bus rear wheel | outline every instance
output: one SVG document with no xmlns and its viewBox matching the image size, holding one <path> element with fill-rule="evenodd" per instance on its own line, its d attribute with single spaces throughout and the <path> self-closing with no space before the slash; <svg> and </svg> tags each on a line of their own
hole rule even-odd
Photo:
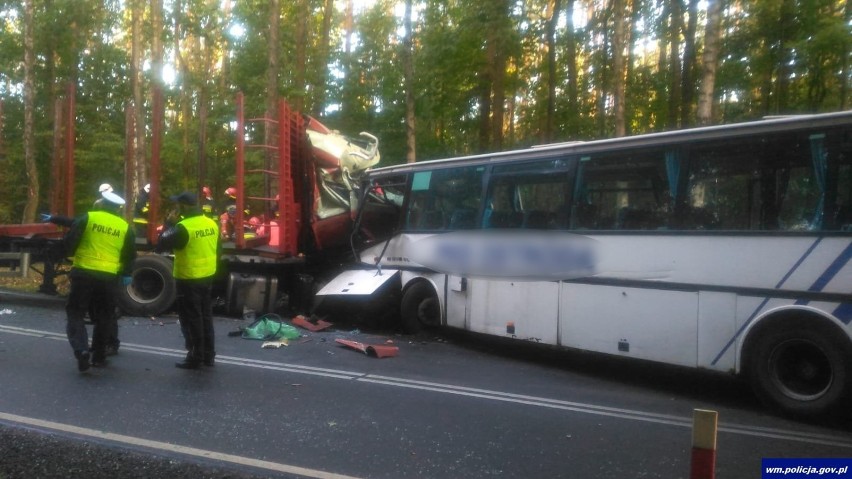
<svg viewBox="0 0 852 479">
<path fill-rule="evenodd" d="M 169 310 L 176 298 L 176 287 L 172 272 L 172 261 L 168 258 L 154 254 L 145 254 L 137 257 L 133 264 L 132 281 L 131 285 L 125 288 L 120 288 L 118 299 L 119 306 L 124 313 L 130 316 L 154 316 Z"/>
<path fill-rule="evenodd" d="M 441 314 L 440 303 L 436 293 L 430 284 L 425 282 L 418 282 L 407 288 L 402 298 L 400 311 L 401 315 L 401 323 L 403 331 L 410 334 L 416 333 L 425 328 L 439 326 L 441 319 Z"/>
<path fill-rule="evenodd" d="M 844 399 L 849 397 L 852 380 L 849 369 L 852 362 L 849 347 L 822 328 L 779 328 L 767 331 L 758 338 L 751 355 L 750 376 L 751 383 L 757 395 L 766 403 L 793 415 L 808 416 L 821 415 L 832 411 L 840 406 Z"/>
</svg>

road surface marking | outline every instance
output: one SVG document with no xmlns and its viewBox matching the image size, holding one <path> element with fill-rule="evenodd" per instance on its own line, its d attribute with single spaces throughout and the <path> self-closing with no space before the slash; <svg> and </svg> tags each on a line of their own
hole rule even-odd
<svg viewBox="0 0 852 479">
<path fill-rule="evenodd" d="M 349 371 L 305 366 L 294 364 L 257 360 L 232 356 L 216 356 L 217 363 L 341 379 L 449 394 L 581 413 L 623 419 L 688 428 L 692 427 L 692 417 L 670 415 L 567 401 L 438 383 L 421 381 Z M 720 423 L 717 431 L 732 434 L 777 439 L 788 441 L 831 446 L 852 449 L 852 440 L 846 437 L 744 425 Z M 185 351 L 173 349 L 122 342 L 122 349 L 144 353 L 176 357 L 185 357 Z M 0 332 L 53 339 L 67 340 L 64 334 L 52 332 L 0 325 Z"/>
</svg>

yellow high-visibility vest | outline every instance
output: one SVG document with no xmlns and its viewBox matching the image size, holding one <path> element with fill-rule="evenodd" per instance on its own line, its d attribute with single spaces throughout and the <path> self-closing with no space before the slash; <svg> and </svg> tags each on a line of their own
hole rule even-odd
<svg viewBox="0 0 852 479">
<path fill-rule="evenodd" d="M 121 251 L 124 245 L 129 229 L 129 225 L 123 218 L 104 211 L 93 211 L 88 213 L 88 221 L 74 255 L 73 267 L 116 274 L 121 270 Z"/>
<path fill-rule="evenodd" d="M 182 249 L 175 251 L 173 274 L 176 279 L 198 279 L 210 277 L 216 273 L 217 261 L 217 249 L 219 233 L 218 225 L 212 220 L 203 215 L 199 215 L 182 220 L 178 224 L 184 226 L 190 236 L 187 245 Z"/>
</svg>

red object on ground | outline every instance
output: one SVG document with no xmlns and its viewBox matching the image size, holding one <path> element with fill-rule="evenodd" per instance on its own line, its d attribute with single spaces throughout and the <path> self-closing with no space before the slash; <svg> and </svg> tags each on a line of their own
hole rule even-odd
<svg viewBox="0 0 852 479">
<path fill-rule="evenodd" d="M 301 315 L 294 316 L 291 320 L 294 326 L 298 326 L 304 329 L 314 332 L 320 331 L 326 329 L 333 324 L 322 320 L 318 320 L 315 324 L 308 321 L 305 317 Z"/>
<path fill-rule="evenodd" d="M 334 340 L 338 343 L 362 352 L 366 354 L 378 358 L 391 357 L 398 356 L 399 348 L 395 346 L 375 345 L 370 345 L 356 341 L 341 339 Z"/>
</svg>

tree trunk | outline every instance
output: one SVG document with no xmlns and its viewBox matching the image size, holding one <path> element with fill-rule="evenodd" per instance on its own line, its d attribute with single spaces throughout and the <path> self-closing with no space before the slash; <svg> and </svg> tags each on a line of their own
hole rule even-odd
<svg viewBox="0 0 852 479">
<path fill-rule="evenodd" d="M 62 166 L 64 165 L 63 158 L 63 112 L 63 106 L 65 103 L 61 98 L 54 98 L 52 111 L 53 119 L 53 139 L 51 147 L 52 152 L 51 156 L 49 194 L 50 213 L 61 211 L 58 208 L 62 199 L 62 184 L 65 176 Z M 0 129 L 2 128 L 2 124 L 0 124 Z"/>
<path fill-rule="evenodd" d="M 680 123 L 682 127 L 688 127 L 692 122 L 692 106 L 695 88 L 695 82 L 694 75 L 696 60 L 696 55 L 695 38 L 697 26 L 698 8 L 698 0 L 689 0 L 688 7 L 688 19 L 687 28 L 684 37 L 684 55 L 681 94 L 681 119 Z"/>
<path fill-rule="evenodd" d="M 206 155 L 207 135 L 207 129 L 206 129 L 208 113 L 209 93 L 209 87 L 206 80 L 199 90 L 198 109 L 198 120 L 199 124 L 198 137 L 198 150 L 197 155 L 198 159 L 197 170 L 192 182 L 193 186 L 200 190 L 198 183 L 199 179 L 204 179 L 206 176 L 206 165 L 207 159 Z"/>
<path fill-rule="evenodd" d="M 326 90 L 328 87 L 328 64 L 330 48 L 330 38 L 331 26 L 334 13 L 334 0 L 324 0 L 321 37 L 319 47 L 320 51 L 317 63 L 317 72 L 316 97 L 313 109 L 313 116 L 320 117 L 326 101 Z"/>
<path fill-rule="evenodd" d="M 163 21 L 163 5 L 162 0 L 151 0 L 151 27 L 153 33 L 151 37 L 152 83 L 159 85 L 162 84 L 163 74 L 163 45 L 162 41 Z"/>
<path fill-rule="evenodd" d="M 183 45 L 183 33 L 181 27 L 183 12 L 183 4 L 182 0 L 175 0 L 173 13 L 175 25 L 174 30 L 174 47 L 176 67 L 180 74 L 181 81 L 178 101 L 180 110 L 181 144 L 184 161 L 189 158 L 190 149 L 189 144 L 190 140 L 191 116 L 191 89 L 192 81 L 190 69 L 182 51 Z M 186 164 L 181 165 L 186 173 Z"/>
<path fill-rule="evenodd" d="M 603 51 L 598 56 L 600 59 L 597 66 L 598 72 L 598 85 L 595 89 L 595 98 L 597 105 L 597 114 L 596 119 L 599 136 L 603 137 L 607 135 L 607 105 L 608 93 L 610 90 L 610 68 L 608 68 L 608 62 L 609 56 L 606 51 L 610 41 L 609 12 L 605 11 L 600 14 L 600 23 L 597 34 L 601 36 L 602 40 L 601 42 Z"/>
<path fill-rule="evenodd" d="M 133 206 L 139 200 L 138 194 L 147 180 L 146 159 L 146 151 L 145 120 L 142 84 L 142 23 L 144 15 L 144 3 L 140 0 L 132 0 L 131 5 L 131 22 L 132 26 L 131 39 L 132 43 L 131 52 L 131 77 L 134 102 L 135 122 L 135 140 L 133 160 L 133 177 L 131 182 L 134 194 Z"/>
<path fill-rule="evenodd" d="M 778 43 L 779 53 L 777 84 L 777 102 L 775 111 L 779 114 L 788 113 L 789 107 L 789 95 L 791 75 L 791 64 L 793 60 L 793 46 L 796 36 L 796 26 L 797 22 L 796 13 L 796 4 L 795 0 L 783 0 L 779 17 L 778 31 L 779 35 Z"/>
<path fill-rule="evenodd" d="M 132 199 L 125 208 L 125 219 L 131 222 L 135 212 L 136 190 L 133 189 L 135 178 L 135 148 L 134 150 L 136 126 L 135 123 L 136 119 L 135 108 L 133 102 L 129 101 L 125 103 L 125 166 L 124 170 L 125 178 L 124 188 L 129 193 L 134 193 L 132 196 L 128 194 L 128 199 Z"/>
<path fill-rule="evenodd" d="M 292 102 L 292 106 L 295 111 L 302 112 L 305 104 L 306 80 L 305 75 L 306 69 L 307 47 L 309 40 L 308 18 L 309 14 L 309 6 L 307 0 L 299 0 L 297 7 L 297 16 L 295 28 L 295 62 L 294 77 L 293 81 L 295 94 Z"/>
<path fill-rule="evenodd" d="M 491 66 L 492 113 L 491 124 L 491 143 L 490 148 L 494 151 L 503 150 L 505 106 L 505 87 L 507 60 L 507 42 L 510 35 L 509 16 L 509 2 L 492 0 L 497 8 L 495 12 L 492 42 L 496 48 L 490 51 L 494 53 L 489 62 Z"/>
<path fill-rule="evenodd" d="M 626 15 L 625 0 L 612 0 L 614 29 L 612 44 L 613 66 L 613 85 L 614 117 L 615 137 L 625 136 L 626 132 L 625 119 L 625 101 L 626 89 L 625 66 L 625 50 L 627 50 L 626 32 L 627 28 Z"/>
<path fill-rule="evenodd" d="M 231 83 L 230 74 L 230 54 L 224 53 L 221 59 L 222 63 L 218 91 L 220 96 L 219 101 L 224 101 L 228 95 Z M 222 20 L 227 24 L 232 23 L 232 5 L 231 0 L 224 0 L 222 10 Z M 222 43 L 222 48 L 224 52 L 229 52 L 231 48 L 228 35 L 223 35 L 221 39 Z M 202 177 L 202 180 L 206 180 L 206 177 Z"/>
<path fill-rule="evenodd" d="M 549 143 L 554 141 L 555 133 L 555 113 L 557 76 L 556 71 L 556 45 L 555 34 L 558 22 L 561 6 L 561 0 L 549 0 L 547 4 L 546 43 L 547 43 L 547 93 L 546 116 L 545 124 L 542 138 L 544 142 Z"/>
<path fill-rule="evenodd" d="M 22 223 L 34 223 L 39 201 L 39 181 L 35 155 L 35 130 L 34 120 L 35 106 L 34 71 L 35 63 L 34 40 L 34 0 L 26 0 L 24 6 L 24 120 L 24 151 L 27 181 L 27 199 L 22 216 Z"/>
<path fill-rule="evenodd" d="M 569 138 L 578 135 L 579 99 L 578 79 L 579 80 L 577 61 L 576 37 L 573 19 L 575 0 L 566 0 L 566 56 L 565 61 L 567 65 L 567 98 L 568 110 L 567 115 L 570 127 L 568 133 Z"/>
<path fill-rule="evenodd" d="M 713 112 L 715 81 L 719 54 L 720 32 L 722 4 L 723 0 L 708 0 L 707 20 L 705 30 L 704 52 L 702 58 L 702 75 L 700 87 L 697 114 L 698 125 L 709 125 L 713 123 Z"/>
<path fill-rule="evenodd" d="M 682 5 L 681 0 L 670 0 L 671 6 L 669 32 L 669 71 L 671 76 L 669 97 L 668 120 L 668 126 L 676 129 L 679 125 L 681 93 L 681 76 L 682 66 L 680 55 L 680 37 L 682 26 Z"/>
<path fill-rule="evenodd" d="M 405 0 L 405 14 L 404 18 L 405 38 L 403 45 L 404 74 L 406 109 L 405 119 L 406 125 L 406 163 L 414 163 L 416 160 L 416 123 L 414 89 L 414 62 L 412 18 L 412 4 L 413 0 Z"/>
<path fill-rule="evenodd" d="M 60 84 L 57 80 L 55 59 L 58 57 L 56 37 L 51 35 L 47 40 L 48 48 L 48 53 L 45 58 L 45 77 L 50 80 L 47 104 L 48 111 L 45 117 L 52 120 L 53 140 L 51 146 L 50 178 L 48 185 L 49 204 L 53 213 L 53 206 L 59 204 L 59 196 L 63 175 L 56 174 L 62 161 L 62 102 L 59 98 Z M 46 12 L 56 8 L 52 0 L 46 0 L 43 5 Z"/>
<path fill-rule="evenodd" d="M 849 44 L 847 41 L 841 50 L 842 59 L 841 62 L 841 75 L 839 83 L 841 84 L 840 95 L 839 110 L 842 111 L 846 109 L 847 101 L 847 97 L 849 93 L 849 80 L 850 76 L 849 59 Z M 852 0 L 846 0 L 844 11 L 845 24 L 849 25 L 852 20 Z"/>
<path fill-rule="evenodd" d="M 151 147 L 151 167 L 149 174 L 155 184 L 150 191 L 152 198 L 163 193 L 160 181 L 161 161 L 160 153 L 162 141 L 164 122 L 162 95 L 163 91 L 163 60 L 164 50 L 162 38 L 163 26 L 163 0 L 151 0 L 150 13 L 152 33 L 151 38 L 151 59 L 152 69 L 150 83 L 151 99 L 150 103 L 152 112 L 151 119 L 152 130 Z M 149 215 L 154 218 L 159 217 L 159 201 L 150 203 Z"/>
<path fill-rule="evenodd" d="M 4 133 L 4 118 L 3 101 L 0 97 L 0 162 L 6 161 L 6 151 Z"/>
<path fill-rule="evenodd" d="M 279 68 L 279 38 L 280 12 L 279 0 L 271 0 L 269 4 L 268 19 L 267 53 L 266 104 L 266 121 L 264 127 L 264 144 L 270 147 L 277 144 L 276 129 L 271 120 L 277 116 Z M 265 148 L 265 169 L 272 171 L 276 156 L 272 148 Z M 264 190 L 267 197 L 271 196 L 271 180 L 267 174 L 265 181 Z"/>
<path fill-rule="evenodd" d="M 343 66 L 343 76 L 346 83 L 341 94 L 341 122 L 348 128 L 347 120 L 355 113 L 354 108 L 354 103 L 351 99 L 353 94 L 351 86 L 354 85 L 353 72 L 352 45 L 352 38 L 354 34 L 354 9 L 353 0 L 346 0 L 346 4 L 343 23 L 344 31 L 344 49 L 342 62 Z M 345 87 L 350 85 L 350 88 Z"/>
<path fill-rule="evenodd" d="M 491 78 L 490 80 L 491 69 L 488 65 L 484 65 L 480 71 L 479 86 L 479 142 L 478 151 L 485 152 L 489 150 L 490 146 L 491 99 Z M 490 42 L 486 48 L 488 58 L 492 58 L 494 54 L 493 52 L 494 44 Z"/>
</svg>

